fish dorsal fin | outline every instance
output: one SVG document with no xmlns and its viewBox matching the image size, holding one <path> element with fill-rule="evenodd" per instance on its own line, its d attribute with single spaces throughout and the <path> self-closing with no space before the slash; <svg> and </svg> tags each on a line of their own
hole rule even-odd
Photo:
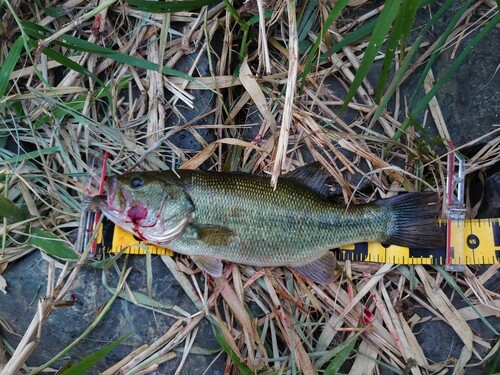
<svg viewBox="0 0 500 375">
<path fill-rule="evenodd" d="M 196 239 L 205 243 L 212 246 L 223 246 L 227 245 L 232 242 L 236 239 L 237 235 L 235 231 L 225 227 L 213 225 L 194 225 L 193 228 L 196 234 Z"/>
<path fill-rule="evenodd" d="M 297 180 L 311 189 L 320 194 L 327 197 L 332 195 L 327 183 L 328 180 L 331 180 L 331 176 L 321 164 L 320 162 L 316 161 L 305 165 L 285 174 L 283 177 Z"/>
<path fill-rule="evenodd" d="M 200 269 L 208 273 L 214 277 L 219 277 L 222 275 L 223 265 L 221 260 L 216 258 L 212 258 L 207 256 L 196 255 L 198 256 L 192 256 L 191 258 Z"/>
<path fill-rule="evenodd" d="M 321 284 L 328 284 L 333 282 L 335 274 L 336 258 L 334 254 L 330 251 L 324 255 L 320 258 L 314 261 L 303 266 L 295 267 L 291 267 L 298 273 L 302 276 L 315 282 Z"/>
</svg>

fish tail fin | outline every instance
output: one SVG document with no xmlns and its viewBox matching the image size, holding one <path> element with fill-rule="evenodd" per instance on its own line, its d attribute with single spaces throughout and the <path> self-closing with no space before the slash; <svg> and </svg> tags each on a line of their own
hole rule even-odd
<svg viewBox="0 0 500 375">
<path fill-rule="evenodd" d="M 438 193 L 425 192 L 423 193 L 409 193 L 376 202 L 378 205 L 389 210 L 393 219 L 384 242 L 391 244 L 408 247 L 435 248 L 444 246 L 444 237 L 436 219 L 439 215 L 440 211 L 440 203 Z"/>
</svg>

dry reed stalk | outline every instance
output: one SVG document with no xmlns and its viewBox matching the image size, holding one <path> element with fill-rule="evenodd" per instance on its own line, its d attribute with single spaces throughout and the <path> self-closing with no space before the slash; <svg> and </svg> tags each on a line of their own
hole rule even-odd
<svg viewBox="0 0 500 375">
<path fill-rule="evenodd" d="M 254 78 L 248 65 L 246 57 L 240 68 L 240 73 L 239 77 L 240 81 L 245 88 L 249 96 L 253 101 L 254 105 L 256 105 L 265 121 L 268 123 L 273 133 L 277 131 L 276 121 L 274 115 L 270 112 L 268 104 L 264 94 L 260 88 L 255 78 Z"/>
<path fill-rule="evenodd" d="M 292 125 L 294 101 L 296 90 L 298 67 L 298 39 L 297 32 L 296 3 L 294 0 L 287 0 L 288 20 L 288 78 L 285 95 L 285 102 L 283 108 L 282 118 L 276 151 L 271 178 L 271 185 L 276 188 L 278 180 L 278 177 L 281 173 L 285 164 L 290 130 Z"/>
</svg>

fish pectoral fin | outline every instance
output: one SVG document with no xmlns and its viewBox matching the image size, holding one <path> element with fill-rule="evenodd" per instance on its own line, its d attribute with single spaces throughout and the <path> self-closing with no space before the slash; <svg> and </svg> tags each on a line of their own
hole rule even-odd
<svg viewBox="0 0 500 375">
<path fill-rule="evenodd" d="M 330 251 L 320 258 L 314 261 L 303 266 L 291 267 L 295 271 L 306 278 L 320 284 L 328 284 L 333 282 L 335 273 L 336 259 L 335 255 Z"/>
<path fill-rule="evenodd" d="M 192 256 L 191 258 L 200 269 L 208 273 L 214 277 L 219 277 L 222 275 L 223 265 L 221 259 L 213 258 L 205 256 L 197 255 L 199 256 Z"/>
<path fill-rule="evenodd" d="M 195 225 L 194 228 L 196 232 L 196 239 L 205 243 L 212 246 L 222 246 L 227 245 L 232 242 L 236 239 L 237 235 L 235 231 L 225 227 L 212 225 Z"/>
</svg>

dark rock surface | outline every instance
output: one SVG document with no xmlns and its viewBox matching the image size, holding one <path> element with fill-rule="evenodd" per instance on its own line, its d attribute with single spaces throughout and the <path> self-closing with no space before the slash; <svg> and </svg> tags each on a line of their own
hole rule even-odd
<svg viewBox="0 0 500 375">
<path fill-rule="evenodd" d="M 215 104 L 215 94 L 210 90 L 189 90 L 185 90 L 194 97 L 193 102 L 194 108 L 190 108 L 183 104 L 176 106 L 180 112 L 168 111 L 165 122 L 165 128 L 169 129 L 192 121 L 192 125 L 200 125 L 213 124 L 213 115 L 205 116 L 195 121 L 196 118 L 211 111 Z M 193 134 L 195 130 L 203 140 L 208 143 L 215 141 L 215 136 L 213 130 L 209 129 L 199 129 L 193 130 L 182 130 L 172 135 L 169 139 L 174 145 L 183 150 L 194 152 L 200 151 L 203 147 Z M 198 53 L 204 54 L 200 58 L 194 76 L 201 76 L 205 77 L 210 75 L 208 60 L 205 52 L 197 52 L 184 56 L 176 65 L 176 69 L 185 73 L 188 73 L 194 62 Z"/>
<path fill-rule="evenodd" d="M 177 319 L 172 318 L 135 305 L 119 297 L 112 306 L 111 310 L 97 327 L 65 357 L 53 365 L 60 368 L 70 361 L 75 363 L 96 351 L 107 344 L 125 335 L 130 335 L 127 339 L 94 367 L 89 373 L 97 373 L 113 365 L 126 356 L 134 349 L 144 344 L 150 344 L 163 335 Z M 72 307 L 57 308 L 43 326 L 40 343 L 28 362 L 28 366 L 38 366 L 43 364 L 62 350 L 81 334 L 93 320 L 112 295 L 102 284 L 102 271 L 89 268 L 82 268 L 69 293 L 77 300 Z M 0 294 L 0 314 L 13 327 L 13 333 L 1 331 L 11 344 L 16 345 L 27 328 L 36 312 L 38 301 L 44 295 L 47 281 L 48 263 L 42 259 L 39 252 L 35 251 L 10 267 L 4 275 L 8 285 L 7 294 Z M 197 312 L 195 307 L 158 256 L 153 261 L 153 298 L 160 302 L 177 305 L 189 313 Z M 215 360 L 219 346 L 207 321 L 202 321 L 194 345 L 216 354 L 208 355 L 190 354 L 184 366 L 185 373 L 202 374 L 206 369 L 208 374 L 222 374 L 223 356 L 210 367 L 211 362 Z M 133 269 L 127 280 L 133 291 L 147 294 L 146 286 L 145 257 L 131 256 L 127 265 Z M 166 374 L 173 373 L 179 364 L 182 355 L 179 351 L 176 358 L 163 364 L 157 373 Z M 108 282 L 113 288 L 118 280 L 110 275 Z M 169 313 L 179 315 L 170 310 Z"/>
<path fill-rule="evenodd" d="M 500 32 L 499 28 L 494 28 L 481 43 L 468 57 L 457 70 L 455 77 L 446 84 L 437 95 L 443 114 L 444 119 L 448 127 L 450 134 L 456 145 L 461 145 L 471 141 L 492 131 L 500 122 L 500 75 L 497 70 L 500 59 L 500 50 L 497 45 L 500 37 Z M 435 72 L 436 78 L 442 76 L 455 60 L 450 57 L 454 48 L 449 48 L 439 57 Z M 472 37 L 468 36 L 462 43 L 466 43 Z M 460 47 L 458 52 L 463 51 Z M 484 142 L 490 140 L 486 138 Z"/>
</svg>

